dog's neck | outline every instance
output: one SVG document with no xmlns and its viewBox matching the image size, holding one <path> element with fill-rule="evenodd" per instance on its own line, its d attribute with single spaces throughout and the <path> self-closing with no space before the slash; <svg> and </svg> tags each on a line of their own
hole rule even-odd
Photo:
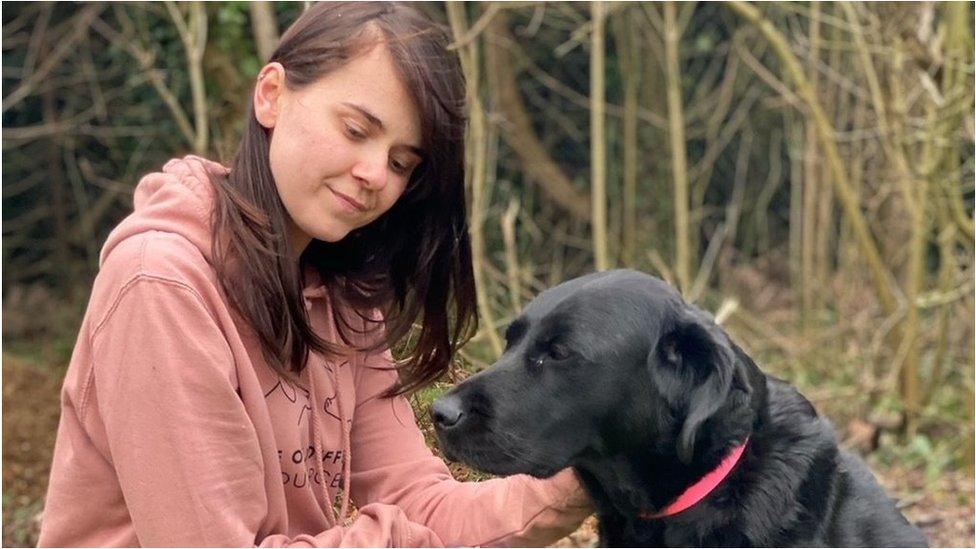
<svg viewBox="0 0 976 549">
<path fill-rule="evenodd" d="M 582 456 L 575 466 L 600 513 L 602 521 L 614 517 L 626 524 L 639 523 L 641 514 L 652 514 L 663 509 L 704 476 L 713 470 L 741 443 L 752 434 L 761 430 L 768 411 L 765 377 L 752 360 L 736 347 L 737 365 L 751 389 L 749 397 L 738 404 L 729 403 L 706 422 L 696 443 L 692 458 L 689 463 L 682 462 L 673 443 L 662 444 L 661 440 L 641 440 L 632 433 L 628 433 L 630 442 L 618 448 L 602 449 Z"/>
<path fill-rule="evenodd" d="M 679 458 L 673 448 L 645 450 L 634 449 L 624 452 L 586 456 L 580 459 L 577 467 L 598 508 L 605 506 L 614 513 L 636 519 L 643 513 L 654 513 L 665 508 L 689 488 L 718 466 L 749 433 L 747 428 L 742 430 L 742 436 L 722 442 L 715 440 L 702 440 L 696 447 L 695 455 L 690 463 L 685 464 Z"/>
<path fill-rule="evenodd" d="M 730 450 L 728 454 L 715 469 L 713 469 L 686 490 L 674 501 L 662 510 L 655 512 L 643 511 L 639 514 L 639 518 L 646 520 L 658 519 L 676 515 L 695 505 L 714 491 L 736 467 L 746 449 L 748 442 L 748 436 L 746 441 Z"/>
</svg>

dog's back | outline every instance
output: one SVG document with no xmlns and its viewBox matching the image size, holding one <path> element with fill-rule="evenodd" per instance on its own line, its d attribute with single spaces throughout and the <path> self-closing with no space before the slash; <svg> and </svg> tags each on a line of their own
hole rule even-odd
<svg viewBox="0 0 976 549">
<path fill-rule="evenodd" d="M 920 530 L 908 522 L 896 508 L 895 504 L 882 489 L 865 463 L 858 456 L 842 450 L 838 471 L 838 490 L 850 494 L 846 497 L 839 498 L 838 507 L 831 537 L 831 544 L 837 546 L 860 546 L 919 547 L 927 545 L 927 540 Z"/>
<path fill-rule="evenodd" d="M 884 491 L 866 464 L 857 456 L 838 447 L 834 430 L 830 422 L 818 414 L 806 398 L 785 381 L 768 377 L 770 439 L 765 462 L 777 469 L 765 473 L 793 477 L 796 507 L 769 505 L 762 511 L 780 517 L 783 529 L 778 532 L 779 539 L 763 539 L 763 545 L 823 545 L 841 547 L 927 547 L 927 540 L 919 529 L 907 521 Z M 778 484 L 785 488 L 792 483 L 787 482 Z"/>
</svg>

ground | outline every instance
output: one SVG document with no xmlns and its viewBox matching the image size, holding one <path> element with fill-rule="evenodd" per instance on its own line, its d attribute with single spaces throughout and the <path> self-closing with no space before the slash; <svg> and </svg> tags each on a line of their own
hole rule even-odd
<svg viewBox="0 0 976 549">
<path fill-rule="evenodd" d="M 40 514 L 46 489 L 60 409 L 58 395 L 61 380 L 36 364 L 4 353 L 2 369 L 3 377 L 3 465 L 2 469 L 3 487 L 3 534 L 2 545 L 7 546 L 36 546 Z"/>
<path fill-rule="evenodd" d="M 4 352 L 3 361 L 3 546 L 35 546 L 59 414 L 59 392 L 63 368 L 38 363 L 42 359 L 18 356 Z M 901 501 L 906 515 L 924 529 L 933 546 L 973 547 L 974 543 L 973 477 L 971 472 L 946 470 L 933 479 L 918 467 L 907 468 L 897 465 L 887 465 L 869 456 L 868 460 L 891 495 Z M 560 547 L 587 547 L 596 545 L 596 520 L 591 517 L 574 533 L 554 544 Z M 457 466 L 451 467 L 460 477 L 468 476 L 468 472 Z"/>
</svg>

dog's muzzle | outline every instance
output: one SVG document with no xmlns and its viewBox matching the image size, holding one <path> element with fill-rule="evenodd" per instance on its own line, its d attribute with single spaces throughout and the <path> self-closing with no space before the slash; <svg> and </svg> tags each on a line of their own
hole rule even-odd
<svg viewBox="0 0 976 549">
<path fill-rule="evenodd" d="M 431 409 L 432 418 L 436 428 L 440 430 L 446 430 L 459 427 L 466 417 L 462 406 L 462 402 L 461 398 L 454 394 L 448 394 L 436 400 Z"/>
</svg>

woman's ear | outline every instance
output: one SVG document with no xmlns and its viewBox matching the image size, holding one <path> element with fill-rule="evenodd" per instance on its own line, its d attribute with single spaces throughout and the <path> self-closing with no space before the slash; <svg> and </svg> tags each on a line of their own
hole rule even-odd
<svg viewBox="0 0 976 549">
<path fill-rule="evenodd" d="M 271 129 L 275 127 L 279 115 L 282 95 L 285 89 L 285 69 L 279 62 L 273 62 L 264 66 L 259 73 L 254 91 L 253 102 L 255 117 L 260 124 L 267 129 Z"/>
</svg>

